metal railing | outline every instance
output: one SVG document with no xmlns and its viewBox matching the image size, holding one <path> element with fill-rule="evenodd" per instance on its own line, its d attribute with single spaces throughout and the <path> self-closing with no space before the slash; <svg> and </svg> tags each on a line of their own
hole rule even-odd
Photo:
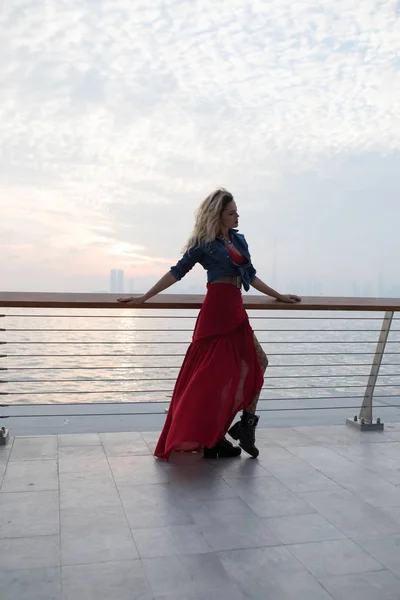
<svg viewBox="0 0 400 600">
<path fill-rule="evenodd" d="M 48 407 L 55 406 L 60 417 L 110 415 L 114 406 L 118 408 L 118 415 L 164 414 L 173 390 L 174 383 L 191 338 L 194 324 L 204 296 L 161 294 L 139 307 L 117 303 L 115 294 L 64 294 L 0 293 L 0 390 L 2 413 L 12 412 L 14 418 L 28 417 L 44 419 L 52 414 Z M 333 298 L 304 298 L 300 305 L 283 304 L 264 296 L 243 296 L 253 328 L 270 360 L 259 404 L 260 412 L 279 413 L 298 411 L 348 411 L 348 417 L 357 410 L 360 414 L 347 420 L 363 429 L 384 428 L 381 418 L 373 420 L 374 401 L 382 413 L 388 414 L 388 409 L 394 409 L 400 415 L 400 340 L 399 299 Z M 92 409 L 82 413 L 82 405 Z M 6 419 L 11 416 L 3 413 L 0 418 Z"/>
</svg>

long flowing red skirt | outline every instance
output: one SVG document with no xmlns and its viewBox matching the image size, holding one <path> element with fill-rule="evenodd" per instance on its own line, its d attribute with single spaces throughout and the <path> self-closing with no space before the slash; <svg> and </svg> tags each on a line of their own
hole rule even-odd
<svg viewBox="0 0 400 600">
<path fill-rule="evenodd" d="M 207 285 L 207 294 L 197 319 L 191 344 L 188 349 L 175 385 L 166 421 L 155 451 L 155 456 L 165 460 L 169 459 L 171 451 L 199 451 L 203 446 L 212 447 L 225 435 L 237 413 L 251 404 L 254 398 L 260 391 L 264 382 L 263 374 L 254 343 L 254 333 L 243 305 L 241 290 L 231 284 L 218 283 Z"/>
</svg>

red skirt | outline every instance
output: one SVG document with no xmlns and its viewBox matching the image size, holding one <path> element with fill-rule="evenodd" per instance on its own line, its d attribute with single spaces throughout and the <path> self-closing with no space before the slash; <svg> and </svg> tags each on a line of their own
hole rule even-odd
<svg viewBox="0 0 400 600">
<path fill-rule="evenodd" d="M 254 398 L 261 390 L 264 379 L 254 342 L 254 333 L 243 305 L 241 290 L 231 284 L 218 283 L 207 285 L 207 294 L 197 319 L 191 344 L 188 349 L 175 385 L 166 421 L 154 454 L 161 459 L 168 460 L 171 451 L 200 451 L 204 446 L 212 447 L 224 437 L 237 413 L 251 404 Z"/>
</svg>

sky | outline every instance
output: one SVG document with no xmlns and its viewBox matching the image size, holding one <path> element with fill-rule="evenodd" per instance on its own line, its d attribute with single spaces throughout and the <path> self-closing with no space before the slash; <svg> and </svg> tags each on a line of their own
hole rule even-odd
<svg viewBox="0 0 400 600">
<path fill-rule="evenodd" d="M 134 283 L 134 291 L 143 292 L 175 264 L 192 229 L 196 207 L 215 187 L 224 186 L 233 193 L 240 213 L 240 231 L 245 234 L 259 277 L 282 293 L 341 295 L 400 291 L 400 3 L 380 0 L 161 0 L 0 0 L 0 291 L 93 292 L 108 289 L 110 268 L 121 268 Z M 205 272 L 199 265 L 169 292 L 204 291 Z"/>
</svg>

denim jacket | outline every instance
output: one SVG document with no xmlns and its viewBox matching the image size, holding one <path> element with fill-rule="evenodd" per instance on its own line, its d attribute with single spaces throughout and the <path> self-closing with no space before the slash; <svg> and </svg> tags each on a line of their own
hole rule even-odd
<svg viewBox="0 0 400 600">
<path fill-rule="evenodd" d="M 230 229 L 230 238 L 237 249 L 247 260 L 247 263 L 240 265 L 236 265 L 232 260 L 223 241 L 217 238 L 209 244 L 202 244 L 189 248 L 175 266 L 171 267 L 170 272 L 177 280 L 181 280 L 194 266 L 198 261 L 207 272 L 207 281 L 209 283 L 224 276 L 241 277 L 244 289 L 248 292 L 251 282 L 256 278 L 256 271 L 252 264 L 247 242 L 243 234 L 238 233 L 237 229 Z"/>
</svg>

